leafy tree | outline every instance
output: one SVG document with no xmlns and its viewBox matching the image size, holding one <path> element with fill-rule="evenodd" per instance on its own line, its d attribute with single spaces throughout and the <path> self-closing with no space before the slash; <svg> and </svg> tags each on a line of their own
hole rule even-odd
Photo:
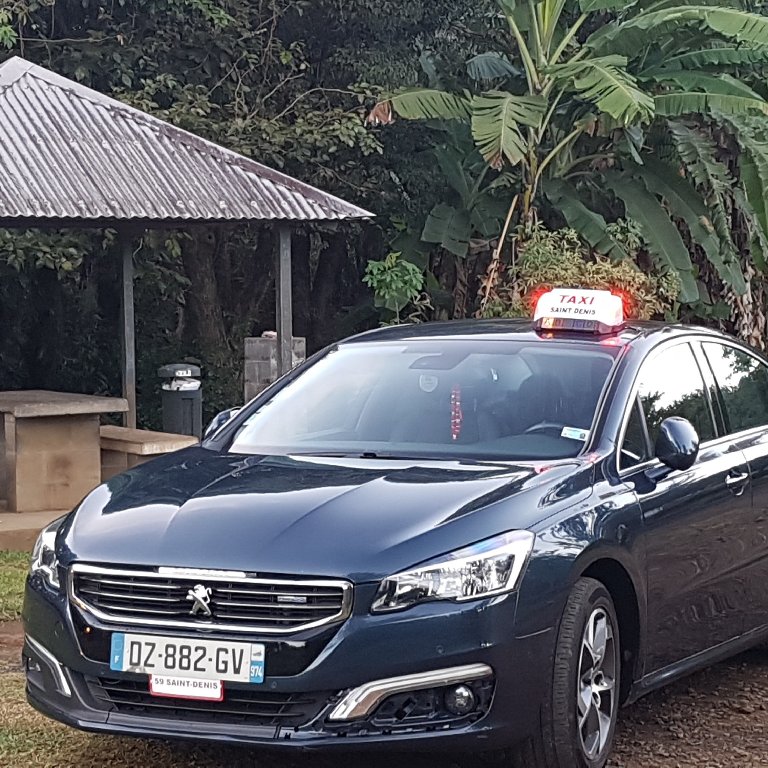
<svg viewBox="0 0 768 768">
<path fill-rule="evenodd" d="M 603 211 L 615 216 L 615 206 L 638 225 L 647 247 L 662 269 L 672 269 L 681 277 L 681 300 L 694 305 L 702 298 L 686 237 L 700 250 L 723 282 L 738 293 L 745 290 L 737 243 L 725 218 L 726 205 L 736 207 L 757 258 L 765 262 L 765 212 L 757 186 L 764 184 L 754 160 L 749 167 L 751 186 L 749 195 L 716 156 L 716 147 L 707 134 L 711 125 L 746 125 L 751 116 L 768 114 L 768 104 L 751 80 L 768 60 L 768 17 L 746 11 L 740 2 L 692 5 L 668 2 L 614 2 L 610 0 L 497 0 L 500 14 L 491 26 L 491 37 L 498 37 L 498 21 L 508 29 L 504 46 L 478 54 L 467 61 L 468 88 L 407 88 L 378 103 L 368 118 L 374 123 L 391 123 L 396 115 L 407 120 L 458 121 L 469 125 L 476 145 L 492 170 L 512 169 L 518 180 L 510 208 L 525 233 L 537 212 L 561 214 L 595 251 L 615 259 L 627 256 L 610 231 Z M 443 219 L 444 232 L 457 241 L 456 220 Z M 499 274 L 499 248 L 489 269 L 489 283 Z M 464 220 L 461 232 L 466 240 L 472 227 Z M 763 159 L 762 147 L 752 140 L 751 146 Z M 738 134 L 748 141 L 750 132 L 745 128 Z M 667 156 L 657 150 L 672 146 Z"/>
<path fill-rule="evenodd" d="M 421 270 L 409 261 L 400 258 L 401 254 L 397 252 L 392 252 L 383 261 L 369 261 L 364 280 L 376 292 L 378 305 L 392 313 L 394 323 L 401 323 L 401 313 L 405 307 L 418 301 L 424 284 L 424 279 Z"/>
<path fill-rule="evenodd" d="M 381 4 L 370 0 L 267 0 L 44 0 L 0 0 L 0 50 L 17 54 L 377 212 L 379 225 L 321 225 L 296 228 L 294 240 L 294 320 L 297 334 L 307 336 L 310 350 L 379 320 L 370 292 L 361 282 L 368 260 L 384 259 L 403 222 L 422 221 L 443 192 L 434 188 L 432 147 L 416 126 L 404 125 L 379 137 L 365 128 L 366 103 L 372 103 L 385 87 L 418 82 L 419 72 L 431 66 L 428 50 L 448 75 L 463 68 L 463 58 L 477 53 L 490 0 L 455 0 L 438 16 L 420 0 Z M 270 226 L 187 229 L 166 233 L 150 233 L 138 244 L 136 286 L 140 413 L 144 424 L 157 423 L 156 366 L 175 358 L 194 357 L 204 364 L 206 407 L 213 410 L 239 402 L 242 338 L 274 327 L 273 279 L 275 242 Z M 67 244 L 58 233 L 11 233 L 6 242 L 17 243 L 13 253 L 0 246 L 0 313 L 6 333 L 0 335 L 0 387 L 42 387 L 117 393 L 120 387 L 115 339 L 118 299 L 114 278 L 118 262 L 111 233 L 76 233 L 79 258 L 70 271 L 55 269 L 37 248 L 41 242 L 58 254 Z"/>
</svg>

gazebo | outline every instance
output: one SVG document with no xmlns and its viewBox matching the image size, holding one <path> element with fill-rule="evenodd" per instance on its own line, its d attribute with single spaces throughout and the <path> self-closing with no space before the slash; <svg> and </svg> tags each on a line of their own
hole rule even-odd
<svg viewBox="0 0 768 768">
<path fill-rule="evenodd" d="M 133 291 L 133 233 L 138 229 L 182 226 L 191 223 L 279 222 L 279 248 L 276 257 L 276 327 L 278 335 L 278 370 L 285 373 L 291 366 L 292 318 L 290 221 L 322 221 L 367 218 L 373 215 L 342 200 L 16 56 L 0 64 L 0 227 L 13 228 L 36 226 L 116 228 L 122 241 L 121 314 L 123 396 L 129 403 L 124 419 L 126 426 L 136 427 L 136 380 Z"/>
</svg>

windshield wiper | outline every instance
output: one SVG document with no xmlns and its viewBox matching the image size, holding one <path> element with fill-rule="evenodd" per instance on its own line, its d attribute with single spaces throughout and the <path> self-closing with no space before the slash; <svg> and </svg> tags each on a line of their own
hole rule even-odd
<svg viewBox="0 0 768 768">
<path fill-rule="evenodd" d="M 309 451 L 305 452 L 291 452 L 287 455 L 296 456 L 342 458 L 361 458 L 366 459 L 389 460 L 424 461 L 451 458 L 449 457 L 438 457 L 418 456 L 393 453 L 381 453 L 373 451 L 349 452 L 319 451 Z"/>
</svg>

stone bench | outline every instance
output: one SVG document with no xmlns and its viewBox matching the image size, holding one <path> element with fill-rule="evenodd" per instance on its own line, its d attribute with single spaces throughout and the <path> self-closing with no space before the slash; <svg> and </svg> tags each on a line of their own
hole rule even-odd
<svg viewBox="0 0 768 768">
<path fill-rule="evenodd" d="M 198 444 L 198 439 L 191 436 L 105 425 L 100 427 L 101 461 L 101 478 L 103 482 L 115 475 L 159 456 Z"/>
</svg>

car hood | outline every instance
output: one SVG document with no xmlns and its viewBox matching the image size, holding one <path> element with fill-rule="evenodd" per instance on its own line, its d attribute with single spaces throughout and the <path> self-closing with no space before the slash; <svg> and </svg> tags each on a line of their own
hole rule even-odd
<svg viewBox="0 0 768 768">
<path fill-rule="evenodd" d="M 587 491 L 588 483 L 574 482 L 583 466 L 579 461 L 557 462 L 548 467 L 538 464 L 507 464 L 288 456 L 247 456 L 223 454 L 197 447 L 165 457 L 115 477 L 92 492 L 67 520 L 60 534 L 61 561 L 244 570 L 257 573 L 346 577 L 358 582 L 372 580 L 498 533 L 531 526 L 547 514 L 546 508 Z"/>
</svg>

